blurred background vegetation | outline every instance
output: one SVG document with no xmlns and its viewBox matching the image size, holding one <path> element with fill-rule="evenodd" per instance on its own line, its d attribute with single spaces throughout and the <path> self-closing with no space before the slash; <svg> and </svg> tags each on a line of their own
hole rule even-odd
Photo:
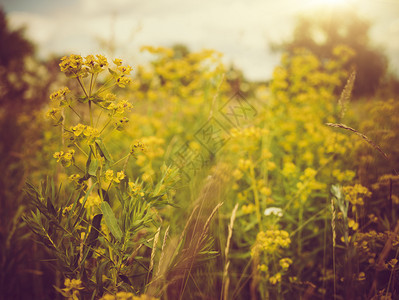
<svg viewBox="0 0 399 300">
<path fill-rule="evenodd" d="M 303 230 L 292 244 L 291 256 L 295 263 L 296 276 L 301 276 L 295 284 L 282 287 L 288 290 L 285 295 L 307 294 L 313 283 L 331 292 L 332 285 L 322 283 L 323 258 L 328 257 L 323 248 L 330 226 L 321 217 L 306 225 L 306 220 L 330 204 L 325 202 L 331 195 L 318 192 L 317 188 L 306 190 L 313 198 L 308 212 L 295 198 L 296 184 L 301 181 L 306 168 L 323 168 L 329 150 L 320 150 L 332 145 L 321 140 L 333 131 L 307 125 L 306 113 L 319 117 L 318 126 L 330 121 L 328 114 L 338 115 L 337 109 L 329 105 L 338 99 L 351 72 L 357 70 L 350 107 L 344 121 L 336 117 L 333 121 L 346 122 L 366 135 L 388 153 L 389 161 L 361 140 L 342 132 L 336 133 L 334 142 L 343 144 L 344 149 L 332 158 L 337 169 L 353 170 L 356 175 L 354 180 L 373 191 L 373 198 L 362 208 L 361 228 L 366 232 L 370 227 L 381 233 L 393 231 L 399 216 L 398 176 L 392 171 L 399 163 L 398 137 L 399 125 L 397 95 L 399 91 L 399 80 L 388 70 L 389 63 L 382 50 L 374 47 L 369 38 L 371 23 L 352 12 L 346 12 L 333 19 L 321 15 L 299 17 L 291 40 L 271 46 L 282 55 L 282 63 L 276 70 L 272 81 L 251 82 L 234 66 L 211 72 L 200 64 L 211 58 L 213 54 L 197 55 L 181 44 L 171 47 L 173 55 L 149 49 L 156 56 L 149 66 L 138 66 L 130 96 L 135 106 L 133 130 L 119 137 L 119 143 L 128 144 L 129 139 L 142 135 L 154 146 L 152 155 L 137 158 L 135 176 L 153 175 L 170 153 L 170 147 L 186 141 L 196 146 L 192 131 L 187 130 L 187 125 L 197 129 L 207 117 L 212 99 L 217 92 L 223 100 L 239 93 L 259 109 L 260 115 L 254 122 L 254 126 L 272 131 L 272 124 L 281 127 L 267 142 L 261 138 L 262 132 L 241 133 L 241 139 L 233 140 L 223 151 L 227 163 L 243 158 L 250 160 L 268 155 L 258 149 L 268 149 L 274 156 L 270 160 L 280 172 L 272 171 L 265 177 L 261 166 L 254 169 L 255 175 L 270 180 L 263 190 L 264 206 L 295 204 L 291 218 L 299 216 L 297 221 L 283 220 L 286 230 L 294 232 L 298 226 Z M 0 9 L 0 165 L 2 172 L 0 179 L 0 290 L 4 299 L 59 299 L 52 285 L 61 286 L 60 274 L 46 262 L 51 256 L 37 244 L 21 218 L 30 204 L 26 202 L 22 190 L 27 179 L 37 184 L 47 175 L 59 175 L 59 169 L 50 158 L 58 142 L 54 136 L 54 130 L 43 117 L 50 93 L 66 84 L 58 68 L 59 58 L 38 59 L 35 51 L 37 46 L 30 42 L 23 29 L 10 30 L 5 12 Z M 236 224 L 239 238 L 233 241 L 231 261 L 238 263 L 232 268 L 234 275 L 243 272 L 248 278 L 230 279 L 242 289 L 234 291 L 237 298 L 249 299 L 251 292 L 249 277 L 253 276 L 242 261 L 249 260 L 251 243 L 255 242 L 260 221 L 245 217 L 242 206 L 250 210 L 246 201 L 251 184 L 251 172 L 238 164 L 234 167 L 244 174 L 233 178 L 239 189 L 226 188 L 229 196 L 240 204 L 242 218 Z M 221 252 L 227 221 L 235 203 L 225 204 L 224 212 L 214 229 Z M 176 197 L 177 204 L 184 209 L 189 208 L 200 189 L 193 183 Z M 217 295 L 209 277 L 200 287 L 216 299 Z M 179 209 L 177 214 L 171 214 L 169 221 L 177 227 L 180 216 L 188 214 Z M 194 274 L 198 279 L 212 269 L 208 264 Z M 367 220 L 370 211 L 382 221 L 371 225 Z M 373 283 L 374 268 L 367 268 L 368 286 Z M 376 256 L 382 251 L 384 243 L 380 240 L 373 250 Z M 331 174 L 321 172 L 322 178 L 332 183 Z M 359 285 L 358 290 L 361 299 L 367 288 Z M 331 66 L 328 61 L 341 61 L 343 65 Z M 348 51 L 334 52 L 337 47 L 347 47 Z M 385 273 L 383 279 L 379 278 L 378 287 L 384 287 Z M 340 290 L 341 297 L 348 296 L 348 290 Z M 217 86 L 224 76 L 225 82 L 218 91 Z M 298 169 L 289 171 L 288 164 L 296 165 Z M 311 72 L 319 72 L 320 78 L 311 77 Z M 308 174 L 316 187 L 320 182 Z M 314 291 L 315 299 L 325 298 Z M 316 232 L 316 226 L 324 228 L 323 232 Z M 358 265 L 369 263 L 359 259 Z M 338 255 L 345 256 L 341 248 Z M 311 245 L 317 246 L 314 254 Z M 198 183 L 203 179 L 198 173 Z M 115 149 L 122 147 L 115 142 Z"/>
</svg>

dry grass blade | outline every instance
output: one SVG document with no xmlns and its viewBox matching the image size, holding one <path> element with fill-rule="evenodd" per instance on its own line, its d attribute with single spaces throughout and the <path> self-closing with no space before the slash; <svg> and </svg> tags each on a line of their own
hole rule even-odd
<svg viewBox="0 0 399 300">
<path fill-rule="evenodd" d="M 338 101 L 338 105 L 340 106 L 341 110 L 340 115 L 340 119 L 342 120 L 345 114 L 347 109 L 346 106 L 350 99 L 356 77 L 356 73 L 354 70 L 350 75 L 344 88 Z"/>
<path fill-rule="evenodd" d="M 231 241 L 233 228 L 236 216 L 236 213 L 238 209 L 238 202 L 233 209 L 228 228 L 229 232 L 228 231 L 228 236 L 226 244 L 225 252 L 225 256 L 226 260 L 229 252 L 230 242 Z"/>
<path fill-rule="evenodd" d="M 162 246 L 161 251 L 161 253 L 160 257 L 156 274 L 156 278 L 159 275 L 161 267 L 162 264 L 164 259 L 165 253 L 166 240 L 169 232 L 170 226 L 168 226 L 165 232 Z"/>
<path fill-rule="evenodd" d="M 376 294 L 377 288 L 377 284 L 378 278 L 377 273 L 378 273 L 383 270 L 384 270 L 384 263 L 393 245 L 393 239 L 398 235 L 399 231 L 399 221 L 397 221 L 395 228 L 391 235 L 390 234 L 378 258 L 376 265 L 376 274 L 375 276 L 368 295 L 369 300 L 372 296 Z M 387 292 L 388 294 L 389 288 L 389 287 L 388 287 Z"/>
<path fill-rule="evenodd" d="M 187 231 L 195 212 L 196 212 L 199 207 L 199 205 L 197 205 L 193 208 L 192 212 L 189 217 L 188 221 L 187 221 L 183 230 L 180 236 L 178 242 L 178 246 L 182 241 L 183 239 L 186 234 Z"/>
<path fill-rule="evenodd" d="M 219 83 L 215 94 L 214 95 L 212 100 L 212 104 L 208 119 L 209 121 L 212 118 L 214 110 L 217 97 L 219 95 L 221 87 L 223 83 L 225 78 L 225 74 L 223 73 Z"/>
<path fill-rule="evenodd" d="M 385 159 L 389 160 L 389 159 L 386 153 L 375 143 L 365 135 L 356 130 L 355 129 L 343 124 L 329 123 L 327 123 L 325 124 L 331 127 L 339 128 L 347 130 L 353 132 L 362 138 L 375 149 L 381 153 Z"/>
<path fill-rule="evenodd" d="M 223 204 L 223 202 L 219 203 L 218 203 L 208 218 L 205 223 L 204 228 L 201 234 L 199 241 L 203 241 L 202 240 L 206 235 L 208 231 L 210 223 L 213 217 L 217 211 Z M 199 243 L 198 244 L 199 246 Z"/>
<path fill-rule="evenodd" d="M 159 227 L 154 237 L 153 246 L 151 254 L 150 263 L 148 273 L 148 279 L 149 277 L 154 265 L 154 261 L 156 249 L 159 238 L 160 232 L 161 227 Z"/>
<path fill-rule="evenodd" d="M 228 260 L 229 249 L 232 236 L 233 228 L 236 216 L 236 214 L 238 207 L 238 202 L 233 209 L 228 228 L 228 235 L 226 243 L 225 252 L 225 265 L 223 274 L 222 285 L 222 294 L 221 299 L 228 299 L 228 289 L 230 280 L 228 276 L 228 271 L 230 263 Z"/>
</svg>

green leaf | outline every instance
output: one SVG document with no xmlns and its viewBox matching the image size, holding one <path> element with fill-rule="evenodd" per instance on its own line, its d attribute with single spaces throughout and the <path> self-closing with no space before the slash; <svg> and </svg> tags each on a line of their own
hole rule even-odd
<svg viewBox="0 0 399 300">
<path fill-rule="evenodd" d="M 99 294 L 100 296 L 103 292 L 104 285 L 103 280 L 103 275 L 108 275 L 106 271 L 107 269 L 108 271 L 110 262 L 107 260 L 106 260 L 100 264 L 97 268 L 96 273 L 96 281 L 97 285 L 96 286 L 98 296 Z"/>
<path fill-rule="evenodd" d="M 109 73 L 114 77 L 117 78 L 118 76 L 118 74 L 114 71 L 112 69 L 108 68 Z"/>
<path fill-rule="evenodd" d="M 50 214 L 54 216 L 57 216 L 57 214 L 53 205 L 51 201 L 50 197 L 47 197 L 47 209 Z"/>
<path fill-rule="evenodd" d="M 63 115 L 62 117 L 61 115 L 60 117 L 55 123 L 54 125 L 53 123 L 53 126 L 57 126 L 61 125 L 64 119 Z"/>
<path fill-rule="evenodd" d="M 100 228 L 102 217 L 104 215 L 100 214 L 96 214 L 98 215 L 95 215 L 92 221 L 91 228 L 90 232 L 87 238 L 87 242 L 86 243 L 90 248 L 88 251 L 86 259 L 87 259 L 91 258 L 93 254 L 93 250 L 92 247 L 94 247 L 96 242 L 98 239 Z"/>
<path fill-rule="evenodd" d="M 117 222 L 117 220 L 112 209 L 108 203 L 104 201 L 101 204 L 101 209 L 103 213 L 105 222 L 108 228 L 114 237 L 119 241 L 121 241 L 122 237 L 122 232 Z"/>
<path fill-rule="evenodd" d="M 109 203 L 110 200 L 108 192 L 104 189 L 101 189 L 101 190 L 102 191 L 98 190 L 98 193 L 101 198 L 101 194 L 102 192 L 102 197 L 104 201 Z"/>
<path fill-rule="evenodd" d="M 96 159 L 92 159 L 90 163 L 87 171 L 89 175 L 94 176 L 96 176 L 96 174 L 98 167 L 98 160 Z"/>
<path fill-rule="evenodd" d="M 82 215 L 84 210 L 85 210 L 85 205 L 87 200 L 93 189 L 97 184 L 98 183 L 94 183 L 89 189 L 86 193 L 83 199 L 82 204 L 82 205 L 79 211 L 76 219 L 74 224 L 72 228 L 75 228 L 76 225 L 80 224 Z M 81 198 L 77 197 L 75 201 L 73 206 L 72 211 L 74 211 L 78 201 Z M 69 220 L 73 214 L 69 214 L 68 217 L 68 223 L 69 221 Z"/>
<path fill-rule="evenodd" d="M 98 214 L 94 216 L 92 222 L 92 227 L 89 234 L 87 239 L 87 243 L 89 246 L 93 245 L 96 241 L 98 237 L 100 228 L 101 220 L 103 215 L 102 214 Z"/>
<path fill-rule="evenodd" d="M 78 97 L 78 101 L 82 103 L 86 103 L 90 100 L 89 97 L 83 96 L 82 97 Z"/>
<path fill-rule="evenodd" d="M 110 162 L 112 161 L 111 157 L 104 144 L 102 140 L 103 139 L 96 139 L 95 142 L 97 148 L 101 156 L 105 158 L 106 160 Z"/>
</svg>

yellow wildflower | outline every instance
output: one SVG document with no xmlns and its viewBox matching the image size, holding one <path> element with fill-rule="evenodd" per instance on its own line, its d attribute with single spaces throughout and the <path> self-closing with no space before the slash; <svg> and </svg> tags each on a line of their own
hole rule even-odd
<svg viewBox="0 0 399 300">
<path fill-rule="evenodd" d="M 74 156 L 73 158 L 75 151 L 72 149 L 71 149 L 66 152 L 66 153 L 62 151 L 53 153 L 53 157 L 57 159 L 57 162 L 61 162 L 61 163 L 64 167 L 68 167 L 71 166 L 74 160 Z"/>
<path fill-rule="evenodd" d="M 289 267 L 292 264 L 292 260 L 289 258 L 284 258 L 280 259 L 279 263 L 282 268 L 283 271 L 287 271 Z"/>
<path fill-rule="evenodd" d="M 274 285 L 280 282 L 281 280 L 281 273 L 278 273 L 273 276 L 269 278 L 269 282 L 273 285 Z"/>
<path fill-rule="evenodd" d="M 121 76 L 117 78 L 116 83 L 119 87 L 124 88 L 128 85 L 131 84 L 132 80 L 130 77 L 126 77 L 123 75 L 121 75 Z"/>
<path fill-rule="evenodd" d="M 113 60 L 113 63 L 117 66 L 121 66 L 122 62 L 122 60 L 117 58 Z"/>
<path fill-rule="evenodd" d="M 61 62 L 59 65 L 62 72 L 64 72 L 67 77 L 78 77 L 83 76 L 83 77 L 87 75 L 86 70 L 82 69 L 83 62 L 83 58 L 79 55 L 78 55 L 73 54 L 68 57 L 64 56 L 65 57 L 61 58 Z"/>
<path fill-rule="evenodd" d="M 125 175 L 123 171 L 119 171 L 121 172 L 117 172 L 117 176 L 113 179 L 114 181 L 114 182 L 118 183 L 125 178 Z"/>
<path fill-rule="evenodd" d="M 80 136 L 84 131 L 86 127 L 86 125 L 80 124 L 80 123 L 75 126 L 71 127 L 71 130 L 75 136 Z"/>
<path fill-rule="evenodd" d="M 114 177 L 114 171 L 110 169 L 106 171 L 105 174 L 105 179 L 108 181 L 112 181 Z"/>
</svg>

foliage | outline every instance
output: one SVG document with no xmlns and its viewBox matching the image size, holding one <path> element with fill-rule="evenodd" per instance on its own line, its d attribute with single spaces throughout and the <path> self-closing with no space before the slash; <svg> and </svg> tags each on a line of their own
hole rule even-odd
<svg viewBox="0 0 399 300">
<path fill-rule="evenodd" d="M 35 160 L 34 157 L 42 146 L 42 131 L 49 128 L 42 120 L 41 110 L 44 100 L 47 96 L 49 86 L 52 82 L 51 73 L 46 68 L 32 57 L 34 50 L 33 44 L 25 38 L 23 29 L 13 30 L 9 28 L 4 11 L 0 8 L 0 82 L 0 154 L 2 158 L 0 164 L 2 175 L 0 181 L 0 264 L 2 271 L 0 277 L 0 289 L 4 298 L 41 297 L 46 294 L 46 286 L 42 281 L 50 281 L 47 268 L 38 265 L 37 260 L 43 256 L 43 252 L 32 242 L 29 230 L 20 220 L 26 208 L 23 195 L 20 191 L 28 175 L 33 175 L 38 169 L 41 175 L 47 170 L 47 163 L 41 160 Z M 24 289 L 19 288 L 24 285 Z"/>
<path fill-rule="evenodd" d="M 396 285 L 399 224 L 396 211 L 397 197 L 395 113 L 398 108 L 395 101 L 374 102 L 362 107 L 348 105 L 359 73 L 349 73 L 345 66 L 357 54 L 347 46 L 334 47 L 324 60 L 304 47 L 283 55 L 270 84 L 252 84 L 245 94 L 231 82 L 217 52 L 209 50 L 192 53 L 180 45 L 172 49 L 160 47 L 144 47 L 154 58 L 149 65 L 138 67 L 133 81 L 129 76 L 132 68 L 115 59 L 111 65 L 102 55 L 82 57 L 77 55 L 61 58 L 60 69 L 73 82 L 51 94 L 47 115 L 56 127 L 48 131 L 44 157 L 58 163 L 53 174 L 39 185 L 28 183 L 26 189 L 31 211 L 23 216 L 41 245 L 49 249 L 51 265 L 64 279 L 55 288 L 60 296 L 70 299 L 276 299 L 310 298 L 331 299 L 360 299 L 383 296 L 395 298 L 398 293 Z M 343 87 L 341 98 L 334 93 Z M 134 106 L 127 100 L 134 99 Z"/>
<path fill-rule="evenodd" d="M 131 66 L 123 66 L 121 60 L 115 58 L 113 68 L 108 67 L 108 60 L 102 55 L 82 57 L 78 55 L 72 55 L 61 59 L 60 67 L 67 77 L 76 79 L 81 88 L 81 95 L 74 95 L 69 88 L 65 87 L 51 94 L 52 107 L 47 114 L 61 130 L 65 149 L 54 153 L 53 157 L 66 169 L 70 183 L 73 187 L 57 188 L 52 180 L 46 179 L 39 188 L 28 183 L 26 191 L 34 207 L 31 212 L 24 217 L 25 221 L 43 245 L 50 249 L 57 263 L 56 267 L 66 277 L 64 289 L 57 289 L 66 297 L 71 298 L 100 296 L 106 291 L 113 294 L 120 290 L 136 293 L 143 289 L 148 279 L 146 271 L 150 272 L 153 261 L 149 262 L 139 249 L 143 246 L 151 248 L 150 244 L 158 222 L 154 208 L 165 206 L 169 202 L 168 191 L 173 185 L 175 172 L 169 168 L 164 167 L 161 181 L 156 184 L 145 184 L 139 180 L 130 180 L 125 173 L 129 159 L 142 149 L 140 142 L 133 143 L 127 155 L 121 159 L 115 161 L 107 149 L 104 139 L 115 130 L 121 131 L 129 120 L 122 115 L 133 107 L 127 100 L 119 100 L 108 91 L 114 86 L 125 87 L 131 82 L 129 75 L 131 71 Z M 111 75 L 101 78 L 106 69 Z M 134 276 L 136 284 L 130 283 Z M 98 87 L 97 80 L 101 82 Z"/>
<path fill-rule="evenodd" d="M 358 74 L 353 93 L 354 97 L 367 96 L 371 96 L 375 94 L 385 79 L 387 68 L 387 60 L 381 49 L 377 48 L 370 44 L 369 31 L 371 26 L 370 22 L 362 18 L 353 10 L 336 8 L 336 11 L 330 12 L 325 11 L 310 15 L 303 15 L 297 19 L 297 23 L 291 40 L 280 46 L 283 50 L 293 54 L 296 48 L 305 48 L 309 50 L 321 60 L 327 59 L 331 58 L 332 49 L 339 45 L 343 45 L 353 49 L 355 53 L 342 67 L 347 70 L 356 69 Z M 337 88 L 334 92 L 341 92 Z"/>
</svg>

